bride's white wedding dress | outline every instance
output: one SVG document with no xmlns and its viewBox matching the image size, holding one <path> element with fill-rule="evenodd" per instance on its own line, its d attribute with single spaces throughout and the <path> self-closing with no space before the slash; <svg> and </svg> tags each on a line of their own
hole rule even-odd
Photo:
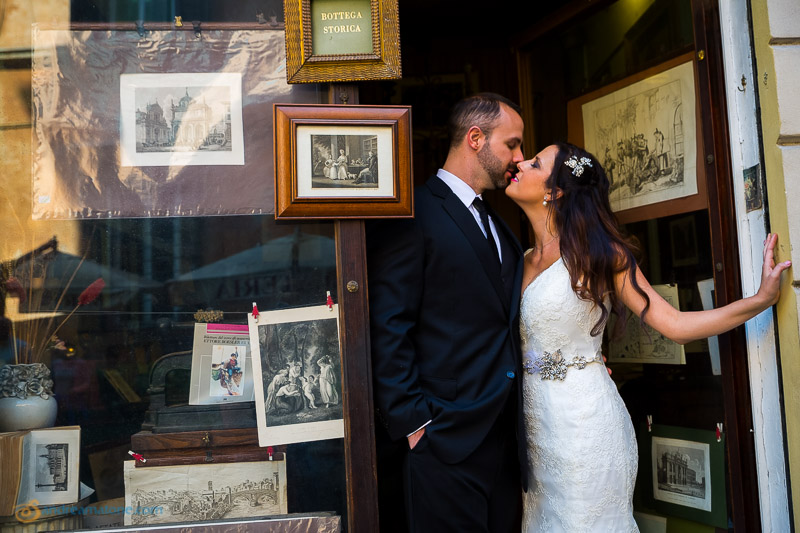
<svg viewBox="0 0 800 533">
<path fill-rule="evenodd" d="M 526 286 L 521 303 L 521 331 L 523 350 L 523 392 L 530 479 L 529 490 L 524 496 L 523 532 L 638 532 L 633 516 L 632 498 L 638 462 L 635 435 L 630 416 L 602 361 L 600 350 L 602 336 L 593 337 L 590 333 L 600 316 L 600 310 L 590 302 L 579 299 L 572 289 L 568 272 L 561 258 Z"/>
</svg>

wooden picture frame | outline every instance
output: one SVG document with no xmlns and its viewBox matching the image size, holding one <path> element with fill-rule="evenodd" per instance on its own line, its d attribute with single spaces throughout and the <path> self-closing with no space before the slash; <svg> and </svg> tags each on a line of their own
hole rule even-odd
<svg viewBox="0 0 800 533">
<path fill-rule="evenodd" d="M 718 439 L 715 431 L 653 424 L 649 433 L 645 425 L 640 426 L 640 464 L 637 488 L 645 506 L 668 516 L 674 516 L 723 528 L 728 526 L 725 483 L 725 434 L 721 431 Z M 670 470 L 665 464 L 673 459 L 677 461 L 677 467 Z"/>
<path fill-rule="evenodd" d="M 275 219 L 297 219 L 400 218 L 413 216 L 411 149 L 411 106 L 359 106 L 275 104 L 273 108 L 275 138 Z"/>
<path fill-rule="evenodd" d="M 689 193 L 671 197 L 667 194 L 663 196 L 655 195 L 639 202 L 633 207 L 615 209 L 618 220 L 622 224 L 705 209 L 708 205 L 705 169 L 706 164 L 702 140 L 702 121 L 699 109 L 700 100 L 697 94 L 696 66 L 693 61 L 694 53 L 690 52 L 674 58 L 651 68 L 574 99 L 567 103 L 568 119 L 568 141 L 591 151 L 597 149 L 592 144 L 593 139 L 587 138 L 585 119 L 585 106 L 602 106 L 612 101 L 621 101 L 626 98 L 638 98 L 652 110 L 658 108 L 657 95 L 653 96 L 654 91 L 673 83 L 690 84 L 694 94 L 684 96 L 694 104 L 694 114 L 681 113 L 683 117 L 688 117 L 695 128 L 681 128 L 681 138 L 676 134 L 672 136 L 672 145 L 680 143 L 688 156 L 682 160 L 680 180 L 683 184 L 683 168 L 688 169 L 685 178 Z M 613 160 L 621 159 L 614 153 L 608 154 L 604 149 L 602 153 L 594 153 L 605 169 L 612 183 L 612 209 L 615 205 L 613 188 L 614 174 L 619 171 L 606 161 L 610 155 Z M 641 123 L 628 126 L 629 133 L 636 132 L 646 143 L 653 136 L 654 144 L 658 144 L 657 134 L 665 144 L 663 127 L 641 132 L 637 129 Z M 640 150 L 643 155 L 637 163 L 644 159 L 653 160 L 663 175 L 659 155 L 668 151 L 657 152 L 654 146 L 652 152 Z M 674 156 L 662 156 L 667 160 L 663 168 L 668 168 Z M 629 166 L 638 158 L 629 155 Z M 686 69 L 691 69 L 691 81 L 687 76 Z M 684 74 L 672 74 L 681 68 Z M 632 190 L 640 186 L 629 185 Z M 694 169 L 690 167 L 694 160 Z M 666 132 L 669 140 L 670 132 Z"/>
<path fill-rule="evenodd" d="M 669 221 L 670 245 L 672 260 L 672 266 L 677 267 L 697 265 L 699 252 L 698 251 L 697 234 L 694 216 L 689 215 Z"/>
<path fill-rule="evenodd" d="M 286 45 L 286 74 L 288 83 L 339 82 L 401 78 L 398 4 L 397 0 L 286 0 L 284 6 Z"/>
</svg>

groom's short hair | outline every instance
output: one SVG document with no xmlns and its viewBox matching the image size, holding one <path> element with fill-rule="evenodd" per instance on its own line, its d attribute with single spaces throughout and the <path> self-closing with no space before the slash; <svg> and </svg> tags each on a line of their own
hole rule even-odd
<svg viewBox="0 0 800 533">
<path fill-rule="evenodd" d="M 471 127 L 478 126 L 488 138 L 491 134 L 501 113 L 501 104 L 506 105 L 521 116 L 521 107 L 504 96 L 495 93 L 484 92 L 460 100 L 452 109 L 448 123 L 448 130 L 450 138 L 450 149 L 459 145 Z"/>
</svg>

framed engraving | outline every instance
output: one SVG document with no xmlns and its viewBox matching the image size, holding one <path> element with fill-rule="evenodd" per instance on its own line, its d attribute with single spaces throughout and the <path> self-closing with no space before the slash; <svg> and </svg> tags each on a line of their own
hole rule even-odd
<svg viewBox="0 0 800 533">
<path fill-rule="evenodd" d="M 274 104 L 276 219 L 306 218 L 354 218 L 407 217 L 413 215 L 411 185 L 410 106 L 315 106 Z"/>
<path fill-rule="evenodd" d="M 255 398 L 259 446 L 266 446 L 340 438 L 344 437 L 344 418 L 341 351 L 339 340 L 338 306 L 328 307 L 324 305 L 264 312 L 259 315 L 248 314 L 252 359 L 255 378 Z"/>
<path fill-rule="evenodd" d="M 568 140 L 592 153 L 603 166 L 610 181 L 609 199 L 619 221 L 625 223 L 699 210 L 707 207 L 707 196 L 699 116 L 693 55 L 689 53 L 672 59 L 654 67 L 572 100 L 568 102 Z"/>
<path fill-rule="evenodd" d="M 287 67 L 287 83 L 338 82 L 383 79 L 397 79 L 401 77 L 398 11 L 397 0 L 288 0 L 284 2 Z"/>
<path fill-rule="evenodd" d="M 637 488 L 646 506 L 668 516 L 674 516 L 722 528 L 727 527 L 725 476 L 725 433 L 698 429 L 653 424 L 649 433 L 644 424 L 639 430 L 640 453 L 640 464 Z"/>
</svg>

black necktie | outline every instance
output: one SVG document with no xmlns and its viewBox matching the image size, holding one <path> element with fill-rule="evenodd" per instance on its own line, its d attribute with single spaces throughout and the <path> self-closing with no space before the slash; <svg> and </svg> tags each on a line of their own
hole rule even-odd
<svg viewBox="0 0 800 533">
<path fill-rule="evenodd" d="M 473 205 L 478 212 L 480 217 L 480 219 L 486 233 L 486 238 L 496 260 L 500 263 L 500 259 L 497 244 L 492 233 L 487 210 L 486 203 L 480 198 L 476 196 L 473 201 Z"/>
</svg>

